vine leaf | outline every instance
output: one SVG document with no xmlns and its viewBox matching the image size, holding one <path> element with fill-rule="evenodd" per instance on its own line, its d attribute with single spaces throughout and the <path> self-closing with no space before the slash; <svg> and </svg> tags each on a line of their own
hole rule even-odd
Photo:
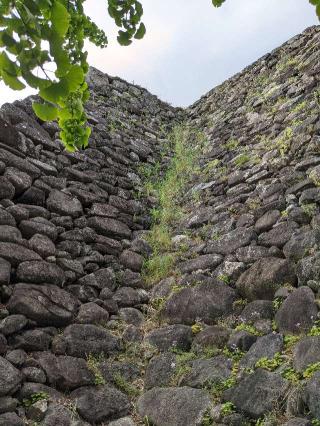
<svg viewBox="0 0 320 426">
<path fill-rule="evenodd" d="M 57 119 L 58 115 L 58 109 L 54 106 L 47 103 L 42 104 L 34 102 L 32 105 L 32 107 L 36 115 L 43 121 L 49 121 Z"/>
<path fill-rule="evenodd" d="M 69 26 L 70 20 L 70 16 L 67 10 L 62 3 L 61 3 L 57 0 L 55 0 L 54 4 L 53 5 L 51 13 L 52 27 L 59 35 L 59 36 L 64 37 L 67 33 Z"/>
</svg>

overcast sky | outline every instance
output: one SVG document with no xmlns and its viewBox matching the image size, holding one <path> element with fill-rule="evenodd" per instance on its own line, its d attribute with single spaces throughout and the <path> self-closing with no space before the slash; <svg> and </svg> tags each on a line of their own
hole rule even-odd
<svg viewBox="0 0 320 426">
<path fill-rule="evenodd" d="M 316 17 L 314 7 L 306 0 L 229 0 L 219 9 L 213 8 L 211 0 L 141 0 L 144 6 L 144 21 L 147 27 L 147 34 L 143 40 L 134 42 L 130 47 L 120 47 L 115 40 L 116 29 L 108 16 L 104 0 L 87 0 L 85 4 L 88 13 L 99 25 L 103 27 L 109 36 L 110 45 L 105 51 L 88 44 L 90 64 L 112 75 L 117 75 L 129 81 L 145 87 L 162 99 L 178 106 L 189 105 L 212 88 L 309 26 L 319 23 Z M 25 96 L 31 91 L 14 92 L 0 84 L 0 104 Z"/>
</svg>

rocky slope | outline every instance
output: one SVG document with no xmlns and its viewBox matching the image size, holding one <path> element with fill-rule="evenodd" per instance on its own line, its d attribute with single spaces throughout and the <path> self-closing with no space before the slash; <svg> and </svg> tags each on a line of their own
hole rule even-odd
<svg viewBox="0 0 320 426">
<path fill-rule="evenodd" d="M 320 288 L 320 123 L 320 27 L 312 27 L 212 91 L 186 110 L 172 108 L 141 88 L 91 69 L 89 80 L 92 96 L 87 107 L 93 132 L 88 150 L 75 154 L 64 153 L 59 142 L 57 124 L 37 122 L 32 112 L 30 99 L 0 108 L 0 377 L 0 426 L 34 425 L 61 426 L 109 425 L 116 426 L 149 425 L 164 426 L 225 425 L 320 425 L 320 335 L 319 310 Z M 162 207 L 180 212 L 162 226 Z M 178 125 L 185 130 L 174 133 L 185 142 L 174 145 L 169 132 Z M 180 181 L 176 192 L 173 177 Z"/>
</svg>

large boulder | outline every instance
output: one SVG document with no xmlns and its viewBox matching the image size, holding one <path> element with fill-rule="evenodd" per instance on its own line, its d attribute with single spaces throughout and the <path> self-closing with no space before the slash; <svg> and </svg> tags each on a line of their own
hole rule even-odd
<svg viewBox="0 0 320 426">
<path fill-rule="evenodd" d="M 259 359 L 264 358 L 273 359 L 276 353 L 281 352 L 283 348 L 283 339 L 281 335 L 272 333 L 268 335 L 258 338 L 256 342 L 252 345 L 247 353 L 243 357 L 240 362 L 240 366 L 244 368 L 253 368 Z"/>
<path fill-rule="evenodd" d="M 60 215 L 65 216 L 70 216 L 75 218 L 82 215 L 83 211 L 82 206 L 79 200 L 75 197 L 71 195 L 58 190 L 52 190 L 49 195 L 47 202 L 47 208 L 51 211 Z"/>
<path fill-rule="evenodd" d="M 284 398 L 288 388 L 288 383 L 281 375 L 260 369 L 257 369 L 254 373 L 247 376 L 243 379 L 235 386 L 225 391 L 223 395 L 224 401 L 232 402 L 238 410 L 250 417 L 257 419 L 273 411 Z"/>
<path fill-rule="evenodd" d="M 67 356 L 56 356 L 49 352 L 39 352 L 35 357 L 46 374 L 47 380 L 49 384 L 56 387 L 61 390 L 72 390 L 84 385 L 93 385 L 95 382 L 95 377 L 93 372 L 88 367 L 87 363 L 84 359 Z"/>
<path fill-rule="evenodd" d="M 256 240 L 257 237 L 256 234 L 252 228 L 244 228 L 240 227 L 227 233 L 223 235 L 218 239 L 209 243 L 206 249 L 206 253 L 214 253 L 226 255 L 230 254 L 234 252 L 241 247 L 249 245 L 251 241 Z"/>
<path fill-rule="evenodd" d="M 176 349 L 180 350 L 185 351 L 189 350 L 191 346 L 193 336 L 191 328 L 185 325 L 174 324 L 166 327 L 159 328 L 150 332 L 146 337 L 147 341 L 152 345 L 157 347 L 161 351 L 167 351 L 171 349 Z"/>
<path fill-rule="evenodd" d="M 214 324 L 217 318 L 232 312 L 232 305 L 236 298 L 234 290 L 223 283 L 217 282 L 206 282 L 195 286 L 184 288 L 180 291 L 172 295 L 165 304 L 162 314 L 165 319 L 171 324 L 176 324 L 178 323 L 190 325 L 194 324 L 198 319 L 208 324 Z"/>
<path fill-rule="evenodd" d="M 320 230 L 316 229 L 314 230 L 309 230 L 304 232 L 300 232 L 292 236 L 288 242 L 284 245 L 283 251 L 287 259 L 291 260 L 296 262 L 303 258 L 308 254 L 314 252 L 319 247 L 320 243 Z"/>
<path fill-rule="evenodd" d="M 293 363 L 294 367 L 297 371 L 302 372 L 311 364 L 320 362 L 320 336 L 309 336 L 300 340 L 295 346 L 293 352 Z"/>
<path fill-rule="evenodd" d="M 75 357 L 85 358 L 90 353 L 98 355 L 102 354 L 109 355 L 120 350 L 120 344 L 119 339 L 103 328 L 94 325 L 84 324 L 74 324 L 67 327 L 64 331 L 62 335 L 56 337 L 53 343 L 53 351 L 57 354 L 66 354 Z"/>
<path fill-rule="evenodd" d="M 0 396 L 8 395 L 13 393 L 17 391 L 22 380 L 22 376 L 18 370 L 8 361 L 2 357 L 0 357 Z"/>
<path fill-rule="evenodd" d="M 272 300 L 277 289 L 286 283 L 289 284 L 295 284 L 296 280 L 296 277 L 292 267 L 287 260 L 273 257 L 258 259 L 250 268 L 241 275 L 236 284 L 236 286 L 242 296 L 250 301 L 258 299 Z"/>
<path fill-rule="evenodd" d="M 150 422 L 156 426 L 200 426 L 205 413 L 210 409 L 212 404 L 209 395 L 203 390 L 186 387 L 178 388 L 153 388 L 142 395 L 137 402 L 137 410 L 141 417 L 146 417 Z"/>
<path fill-rule="evenodd" d="M 185 375 L 181 381 L 181 385 L 183 385 L 198 388 L 204 388 L 206 385 L 211 386 L 218 383 L 223 382 L 228 379 L 231 375 L 232 365 L 232 361 L 224 356 L 218 356 L 213 358 L 207 359 L 198 359 L 192 362 L 190 366 L 191 368 L 190 372 Z"/>
<path fill-rule="evenodd" d="M 313 376 L 307 383 L 303 395 L 304 400 L 308 407 L 311 413 L 315 419 L 320 419 L 320 373 L 318 370 Z"/>
<path fill-rule="evenodd" d="M 22 282 L 29 283 L 34 283 L 36 284 L 41 283 L 54 284 L 60 286 L 62 286 L 65 280 L 65 275 L 63 270 L 56 264 L 43 261 L 28 261 L 20 263 L 18 267 L 16 272 L 18 280 Z"/>
<path fill-rule="evenodd" d="M 131 231 L 128 226 L 124 223 L 118 220 L 110 218 L 100 217 L 95 216 L 88 219 L 88 225 L 92 228 L 98 233 L 108 237 L 114 238 L 118 240 L 131 237 Z"/>
<path fill-rule="evenodd" d="M 310 329 L 317 318 L 318 310 L 314 295 L 312 291 L 309 287 L 300 287 L 292 292 L 283 303 L 277 312 L 275 318 L 275 320 L 280 332 L 287 334 L 302 334 Z"/>
<path fill-rule="evenodd" d="M 15 314 L 21 314 L 34 321 L 40 326 L 53 326 L 60 327 L 69 324 L 75 316 L 79 302 L 71 294 L 60 288 L 54 285 L 46 285 L 26 284 L 22 283 L 20 284 L 16 284 L 13 288 L 13 293 L 9 301 L 8 308 L 10 313 Z"/>
<path fill-rule="evenodd" d="M 176 355 L 170 352 L 166 352 L 152 358 L 149 363 L 146 369 L 144 379 L 144 389 L 150 389 L 154 387 L 162 387 L 169 386 L 172 377 L 176 370 L 177 366 Z"/>
<path fill-rule="evenodd" d="M 0 242 L 0 257 L 10 262 L 11 266 L 17 266 L 21 263 L 27 261 L 37 260 L 41 260 L 41 257 L 35 252 L 29 249 L 22 245 L 8 242 Z"/>
<path fill-rule="evenodd" d="M 199 270 L 205 270 L 207 269 L 212 270 L 216 269 L 214 268 L 219 265 L 223 259 L 221 255 L 211 254 L 207 254 L 209 255 L 202 255 L 190 260 L 188 260 L 180 264 L 179 267 L 182 273 L 188 273 Z"/>
<path fill-rule="evenodd" d="M 130 401 L 128 399 L 123 393 L 116 389 L 109 386 L 84 386 L 72 392 L 70 396 L 74 403 L 77 410 L 81 417 L 92 424 L 97 424 L 106 421 L 117 419 L 129 414 L 131 407 Z"/>
</svg>

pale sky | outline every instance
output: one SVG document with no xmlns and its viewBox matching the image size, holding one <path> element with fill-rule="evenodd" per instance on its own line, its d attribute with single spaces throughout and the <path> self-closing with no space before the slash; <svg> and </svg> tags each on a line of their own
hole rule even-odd
<svg viewBox="0 0 320 426">
<path fill-rule="evenodd" d="M 101 50 L 91 45 L 87 46 L 90 64 L 111 75 L 118 76 L 147 88 L 162 99 L 178 106 L 188 106 L 212 88 L 243 69 L 243 68 L 280 45 L 309 26 L 319 24 L 313 6 L 306 0 L 229 0 L 219 9 L 213 8 L 211 0 L 141 0 L 145 11 L 143 20 L 147 28 L 147 34 L 143 40 L 134 42 L 130 47 L 119 46 L 115 40 L 116 28 L 108 16 L 105 0 L 87 0 L 85 4 L 88 13 L 109 35 L 109 48 Z M 0 83 L 0 104 L 22 98 L 32 91 L 13 92 Z"/>
</svg>

